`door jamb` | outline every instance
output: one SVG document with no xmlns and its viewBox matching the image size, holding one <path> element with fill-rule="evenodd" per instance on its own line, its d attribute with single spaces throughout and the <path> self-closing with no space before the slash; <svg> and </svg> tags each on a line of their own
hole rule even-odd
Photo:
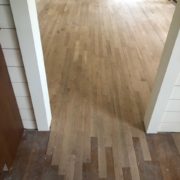
<svg viewBox="0 0 180 180">
<path fill-rule="evenodd" d="M 21 52 L 24 66 L 28 84 L 31 98 L 35 116 L 36 121 L 38 130 L 43 131 L 49 131 L 52 117 L 51 112 L 49 98 L 47 83 L 44 61 L 43 53 L 42 49 L 41 40 L 38 21 L 37 15 L 36 4 L 35 0 L 10 0 L 10 4 L 16 28 L 18 38 Z"/>
<path fill-rule="evenodd" d="M 154 86 L 152 94 L 149 105 L 146 111 L 144 121 L 147 134 L 148 133 L 156 133 L 160 130 L 159 129 L 162 119 L 162 117 L 166 109 L 167 104 L 178 76 L 180 73 L 179 66 L 180 68 L 180 48 L 179 50 L 180 44 L 180 23 L 179 19 L 180 15 L 180 3 L 177 3 L 175 11 L 166 41 L 164 49 L 162 55 Z"/>
</svg>

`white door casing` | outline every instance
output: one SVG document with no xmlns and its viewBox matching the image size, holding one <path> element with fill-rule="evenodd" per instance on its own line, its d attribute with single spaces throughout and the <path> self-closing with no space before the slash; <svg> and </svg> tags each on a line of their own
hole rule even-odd
<svg viewBox="0 0 180 180">
<path fill-rule="evenodd" d="M 10 3 L 14 20 L 18 38 L 20 48 L 28 84 L 31 98 L 38 130 L 41 131 L 49 131 L 52 117 L 51 112 L 49 98 L 47 83 L 45 68 L 44 64 L 44 60 L 41 42 L 39 27 L 37 15 L 36 4 L 35 0 L 10 0 Z"/>
<path fill-rule="evenodd" d="M 165 45 L 162 55 L 157 75 L 155 82 L 155 84 L 150 101 L 149 105 L 146 112 L 144 121 L 147 133 L 155 133 L 159 132 L 160 125 L 162 121 L 162 118 L 166 110 L 167 105 L 171 94 L 172 94 L 173 88 L 178 76 L 180 73 L 180 3 L 177 3 L 175 11 L 170 28 Z"/>
</svg>

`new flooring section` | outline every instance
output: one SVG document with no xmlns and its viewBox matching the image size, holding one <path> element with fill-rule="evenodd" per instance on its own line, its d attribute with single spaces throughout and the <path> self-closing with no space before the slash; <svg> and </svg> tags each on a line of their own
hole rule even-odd
<svg viewBox="0 0 180 180">
<path fill-rule="evenodd" d="M 111 180 L 146 179 L 150 180 L 155 179 L 176 180 L 180 179 L 179 134 L 170 134 L 150 135 L 146 136 L 143 121 L 144 114 L 153 85 L 164 44 L 173 14 L 175 6 L 172 2 L 164 0 L 39 0 L 37 5 L 43 44 L 53 116 L 53 120 L 47 153 L 52 157 L 52 165 L 58 166 L 58 174 L 69 180 L 87 180 L 106 179 Z"/>
</svg>

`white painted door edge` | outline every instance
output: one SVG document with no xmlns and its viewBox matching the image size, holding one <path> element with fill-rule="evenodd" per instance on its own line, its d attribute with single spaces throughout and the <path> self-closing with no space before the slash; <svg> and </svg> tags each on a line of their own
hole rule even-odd
<svg viewBox="0 0 180 180">
<path fill-rule="evenodd" d="M 51 121 L 52 117 L 51 113 L 47 83 L 45 68 L 40 35 L 36 6 L 35 0 L 10 0 L 10 3 L 12 11 L 16 29 L 19 43 L 26 74 L 27 79 L 30 93 L 32 101 L 37 127 L 39 131 L 49 131 L 50 129 Z"/>
<path fill-rule="evenodd" d="M 179 34 L 180 27 L 180 23 L 179 19 L 180 15 L 180 3 L 177 3 L 175 12 L 172 21 L 170 28 L 165 45 L 162 55 L 157 75 L 155 82 L 155 84 L 150 101 L 149 105 L 146 112 L 144 121 L 147 133 L 156 133 L 159 131 L 159 127 L 162 119 L 162 116 L 164 112 L 168 102 L 168 100 L 172 91 L 177 77 L 178 77 L 180 70 L 179 71 L 180 63 L 180 32 Z"/>
</svg>

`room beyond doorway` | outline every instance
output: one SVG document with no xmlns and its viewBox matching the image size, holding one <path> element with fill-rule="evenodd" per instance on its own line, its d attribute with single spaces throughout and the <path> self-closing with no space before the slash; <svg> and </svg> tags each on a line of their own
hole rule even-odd
<svg viewBox="0 0 180 180">
<path fill-rule="evenodd" d="M 94 177 L 106 178 L 109 174 L 117 179 L 121 179 L 125 172 L 123 168 L 128 167 L 131 174 L 135 179 L 139 179 L 140 174 L 137 166 L 137 162 L 134 150 L 134 144 L 140 142 L 143 146 L 142 151 L 145 160 L 151 161 L 151 157 L 150 152 L 144 131 L 143 119 L 148 100 L 150 95 L 162 51 L 175 7 L 171 2 L 159 0 L 150 0 L 146 1 L 142 0 L 115 0 L 111 1 L 107 0 L 98 1 L 78 0 L 80 1 L 70 0 L 57 0 L 45 1 L 39 0 L 38 7 L 42 38 L 44 49 L 51 102 L 53 114 L 52 130 L 49 144 L 48 153 L 53 155 L 52 163 L 59 166 L 59 173 L 66 176 L 70 179 L 81 180 L 89 172 L 94 172 Z M 91 157 L 93 150 L 98 152 L 98 157 L 96 152 Z"/>
</svg>

